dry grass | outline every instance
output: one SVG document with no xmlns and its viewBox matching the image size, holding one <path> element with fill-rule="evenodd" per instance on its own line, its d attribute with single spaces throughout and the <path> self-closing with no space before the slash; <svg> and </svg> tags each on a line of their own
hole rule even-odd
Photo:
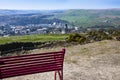
<svg viewBox="0 0 120 80">
<path fill-rule="evenodd" d="M 86 44 L 84 45 L 78 45 L 67 47 L 66 48 L 66 52 L 64 66 L 64 80 L 120 80 L 120 42 L 118 41 L 110 41 L 106 40 L 104 41 L 98 42 Z M 53 72 L 47 72 L 49 73 L 44 73 L 29 75 L 25 76 L 17 77 L 6 79 L 3 80 L 53 80 L 54 74 Z M 56 51 L 61 50 L 62 47 L 57 47 L 55 48 L 41 49 L 39 50 L 37 49 L 30 52 L 33 53 L 33 54 L 37 52 L 37 53 L 42 52 Z"/>
</svg>

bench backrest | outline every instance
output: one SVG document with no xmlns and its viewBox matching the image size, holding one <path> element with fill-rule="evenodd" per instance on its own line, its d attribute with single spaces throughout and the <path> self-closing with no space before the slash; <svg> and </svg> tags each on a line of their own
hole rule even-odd
<svg viewBox="0 0 120 80">
<path fill-rule="evenodd" d="M 63 69 L 63 63 L 65 51 L 65 49 L 61 50 L 63 51 L 53 52 L 43 53 L 37 54 L 23 55 L 19 56 L 3 57 L 0 58 L 0 79 L 7 78 L 11 77 L 24 75 L 38 73 L 52 71 L 60 70 Z"/>
</svg>

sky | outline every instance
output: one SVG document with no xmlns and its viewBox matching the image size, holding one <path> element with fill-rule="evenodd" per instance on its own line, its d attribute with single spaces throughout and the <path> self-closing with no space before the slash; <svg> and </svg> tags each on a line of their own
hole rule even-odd
<svg viewBox="0 0 120 80">
<path fill-rule="evenodd" d="M 103 9 L 116 8 L 120 8 L 120 0 L 0 0 L 0 9 L 10 9 L 25 10 L 52 10 L 61 9 L 59 10 L 64 9 Z"/>
</svg>

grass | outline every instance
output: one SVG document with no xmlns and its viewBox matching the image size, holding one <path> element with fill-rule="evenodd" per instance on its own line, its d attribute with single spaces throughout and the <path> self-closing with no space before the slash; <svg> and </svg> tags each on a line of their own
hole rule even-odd
<svg viewBox="0 0 120 80">
<path fill-rule="evenodd" d="M 4 37 L 0 37 L 0 44 L 3 44 L 13 42 L 34 42 L 47 41 L 52 41 L 65 40 L 65 38 L 69 35 L 65 34 L 34 34 L 36 35 L 32 35 L 18 36 L 14 36 Z"/>
</svg>

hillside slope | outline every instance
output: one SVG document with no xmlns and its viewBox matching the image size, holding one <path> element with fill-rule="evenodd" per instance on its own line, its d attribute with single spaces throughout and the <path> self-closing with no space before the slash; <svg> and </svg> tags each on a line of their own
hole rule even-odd
<svg viewBox="0 0 120 80">
<path fill-rule="evenodd" d="M 87 44 L 83 45 L 77 45 L 66 47 L 66 52 L 64 66 L 64 80 L 120 80 L 120 47 L 120 42 L 118 41 L 110 40 L 106 40 L 104 41 L 103 41 L 92 43 Z M 6 79 L 3 80 L 46 80 L 50 79 L 53 80 L 54 74 L 53 72 L 49 72 L 47 73 L 37 74 L 25 76 L 17 77 Z M 41 52 L 56 51 L 61 50 L 62 47 L 54 47 L 56 48 L 40 49 L 40 50 L 38 49 L 31 51 L 32 54 Z"/>
<path fill-rule="evenodd" d="M 88 27 L 96 25 L 111 25 L 116 26 L 120 25 L 120 9 L 100 9 L 96 10 L 98 9 L 92 9 L 94 10 L 90 9 L 87 10 L 83 9 L 73 10 L 75 9 L 71 10 L 67 10 L 62 13 L 56 15 L 55 17 L 63 20 L 69 21 L 71 24 L 82 27 Z"/>
</svg>

